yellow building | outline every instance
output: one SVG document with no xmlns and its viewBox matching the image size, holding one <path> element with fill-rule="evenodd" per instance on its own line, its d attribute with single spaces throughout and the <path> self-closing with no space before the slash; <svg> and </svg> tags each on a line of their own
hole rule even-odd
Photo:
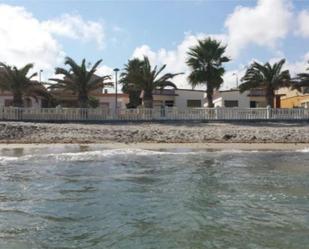
<svg viewBox="0 0 309 249">
<path fill-rule="evenodd" d="M 283 108 L 292 108 L 303 107 L 308 108 L 309 106 L 309 93 L 308 88 L 304 88 L 300 90 L 302 91 L 295 90 L 291 90 L 291 88 L 284 87 L 286 88 L 279 88 L 281 89 L 277 90 L 276 95 L 280 95 L 280 107 Z"/>
</svg>

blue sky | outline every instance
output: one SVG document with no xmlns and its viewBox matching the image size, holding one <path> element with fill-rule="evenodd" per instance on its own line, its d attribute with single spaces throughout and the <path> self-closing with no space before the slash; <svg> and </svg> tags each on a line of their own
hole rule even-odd
<svg viewBox="0 0 309 249">
<path fill-rule="evenodd" d="M 233 86 L 234 79 L 233 73 L 242 74 L 245 66 L 253 60 L 266 61 L 274 61 L 282 57 L 286 57 L 288 61 L 287 66 L 291 66 L 291 71 L 303 70 L 309 57 L 309 1 L 274 0 L 244 1 L 233 0 L 217 1 L 213 0 L 185 1 L 47 1 L 3 1 L 0 5 L 0 34 L 4 41 L 0 43 L 0 58 L 9 63 L 18 65 L 24 63 L 26 59 L 34 61 L 37 68 L 44 68 L 46 78 L 52 74 L 52 68 L 63 61 L 63 56 L 68 55 L 78 60 L 85 58 L 91 61 L 103 58 L 104 64 L 101 71 L 105 73 L 110 73 L 112 68 L 117 67 L 121 68 L 126 61 L 133 56 L 139 57 L 144 54 L 149 56 L 153 64 L 168 64 L 167 70 L 188 72 L 184 62 L 187 48 L 194 45 L 196 40 L 211 36 L 221 40 L 228 45 L 228 54 L 233 60 L 226 65 L 227 72 L 225 79 L 227 88 Z M 176 80 L 181 87 L 188 87 L 184 76 Z M 20 35 L 25 31 L 29 36 L 26 40 Z M 22 46 L 25 52 L 18 52 Z M 31 41 L 30 36 L 36 41 Z"/>
</svg>

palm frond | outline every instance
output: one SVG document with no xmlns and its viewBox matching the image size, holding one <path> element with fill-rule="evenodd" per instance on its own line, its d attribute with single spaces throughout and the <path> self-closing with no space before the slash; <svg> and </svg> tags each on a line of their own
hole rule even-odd
<svg viewBox="0 0 309 249">
<path fill-rule="evenodd" d="M 268 62 L 263 65 L 257 62 L 253 62 L 249 68 L 247 69 L 245 74 L 241 80 L 242 84 L 239 87 L 241 92 L 255 88 L 261 88 L 268 89 L 268 91 L 273 91 L 281 87 L 290 85 L 290 75 L 289 70 L 282 71 L 283 66 L 285 62 L 285 58 L 272 65 Z"/>
<path fill-rule="evenodd" d="M 200 84 L 206 84 L 209 89 L 219 88 L 223 81 L 222 77 L 225 71 L 222 65 L 230 60 L 227 56 L 224 55 L 227 46 L 223 46 L 219 41 L 209 38 L 208 38 L 204 40 L 198 40 L 198 44 L 195 46 L 190 48 L 187 54 L 188 56 L 186 62 L 191 70 L 191 72 L 188 77 L 188 80 L 192 87 L 194 87 Z"/>
</svg>

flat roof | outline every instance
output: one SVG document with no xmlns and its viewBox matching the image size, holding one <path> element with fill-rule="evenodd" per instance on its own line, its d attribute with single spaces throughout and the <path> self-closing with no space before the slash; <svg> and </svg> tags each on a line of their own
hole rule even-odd
<svg viewBox="0 0 309 249">
<path fill-rule="evenodd" d="M 241 90 L 237 89 L 231 89 L 227 90 L 219 90 L 219 92 L 231 92 L 238 91 L 238 92 Z"/>
<path fill-rule="evenodd" d="M 180 88 L 174 90 L 183 91 L 189 91 L 202 92 L 206 92 L 206 90 L 202 90 L 188 89 L 178 89 Z"/>
</svg>

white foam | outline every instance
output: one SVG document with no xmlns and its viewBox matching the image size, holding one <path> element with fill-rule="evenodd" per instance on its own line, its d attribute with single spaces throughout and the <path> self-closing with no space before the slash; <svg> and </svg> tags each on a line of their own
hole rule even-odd
<svg viewBox="0 0 309 249">
<path fill-rule="evenodd" d="M 15 161 L 26 161 L 33 160 L 31 161 L 51 159 L 58 161 L 89 161 L 102 160 L 106 158 L 109 158 L 117 156 L 129 156 L 134 155 L 138 156 L 159 155 L 171 155 L 176 154 L 174 155 L 185 154 L 195 154 L 199 152 L 177 152 L 157 151 L 138 149 L 107 149 L 109 150 L 92 151 L 78 152 L 74 152 L 54 153 L 42 155 L 43 154 L 27 155 L 19 157 L 0 157 L 0 162 L 3 163 Z"/>
<path fill-rule="evenodd" d="M 52 158 L 56 160 L 63 161 L 86 161 L 101 160 L 101 159 L 113 157 L 118 156 L 125 156 L 134 155 L 139 156 L 158 155 L 162 155 L 183 154 L 188 154 L 197 153 L 195 152 L 171 152 L 157 151 L 138 149 L 108 149 L 110 150 L 93 151 L 79 152 L 72 153 L 72 152 L 68 153 L 50 154 L 49 154 L 43 157 L 48 158 Z"/>
<path fill-rule="evenodd" d="M 308 153 L 309 152 L 309 148 L 305 148 L 303 149 L 297 150 L 297 152 L 306 153 Z"/>
<path fill-rule="evenodd" d="M 9 162 L 18 160 L 18 157 L 1 156 L 0 157 L 0 165 L 5 165 Z"/>
<path fill-rule="evenodd" d="M 233 153 L 237 154 L 242 153 L 240 154 L 249 153 L 255 153 L 262 152 L 264 151 L 254 150 L 245 150 L 231 149 L 228 149 L 224 150 L 219 150 L 215 152 L 222 153 Z"/>
<path fill-rule="evenodd" d="M 39 161 L 43 160 L 70 161 L 97 161 L 119 156 L 123 157 L 135 155 L 136 156 L 175 155 L 198 155 L 207 153 L 207 154 L 211 155 L 215 153 L 224 154 L 233 154 L 258 153 L 262 151 L 256 150 L 239 150 L 235 149 L 225 150 L 217 150 L 212 152 L 206 150 L 200 151 L 159 151 L 139 149 L 105 149 L 103 150 L 90 151 L 78 152 L 69 152 L 44 154 L 24 155 L 26 156 L 16 157 L 0 156 L 0 165 L 4 165 L 10 162 L 19 161 Z M 304 148 L 306 149 L 296 151 L 299 152 L 305 153 L 309 152 L 309 148 Z M 270 151 L 264 151 L 262 153 L 268 152 L 272 152 Z"/>
</svg>

